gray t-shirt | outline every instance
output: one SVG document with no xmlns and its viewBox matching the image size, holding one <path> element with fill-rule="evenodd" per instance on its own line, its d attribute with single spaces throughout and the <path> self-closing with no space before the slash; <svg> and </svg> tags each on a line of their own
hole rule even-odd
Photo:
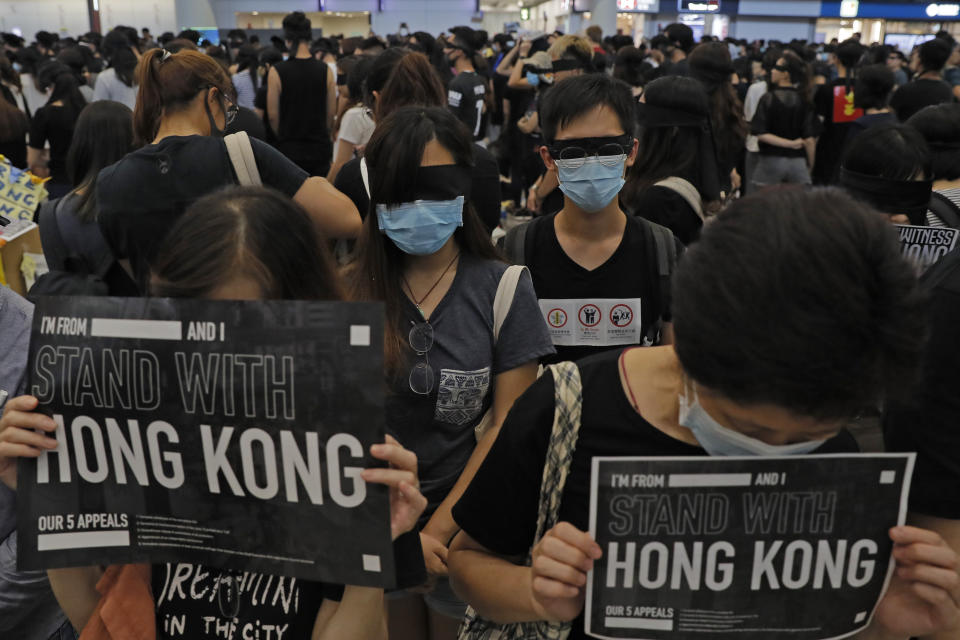
<svg viewBox="0 0 960 640">
<path fill-rule="evenodd" d="M 52 593 L 45 571 L 16 571 L 16 506 L 15 493 L 0 482 L 0 638 L 15 638 L 25 640 L 46 640 L 67 621 Z M 0 358 L 0 411 L 7 400 L 23 393 L 25 389 L 33 305 L 6 287 L 0 286 Z"/>
<path fill-rule="evenodd" d="M 475 446 L 474 428 L 492 404 L 495 376 L 552 353 L 554 348 L 527 272 L 520 278 L 512 305 L 495 344 L 493 336 L 494 298 L 506 264 L 463 255 L 450 289 L 430 316 L 435 341 L 425 357 L 434 373 L 434 387 L 430 395 L 420 395 L 409 389 L 409 371 L 425 358 L 411 353 L 391 383 L 387 402 L 387 430 L 417 454 L 422 491 L 430 503 L 422 521 L 427 519 L 452 488 L 464 468 Z M 405 339 L 413 324 L 424 321 L 415 306 L 404 297 L 400 333 Z"/>
<path fill-rule="evenodd" d="M 114 69 L 110 68 L 98 74 L 94 88 L 93 101 L 108 100 L 119 102 L 124 104 L 133 110 L 135 106 L 138 90 L 137 85 L 129 86 L 125 84 L 118 78 Z"/>
</svg>

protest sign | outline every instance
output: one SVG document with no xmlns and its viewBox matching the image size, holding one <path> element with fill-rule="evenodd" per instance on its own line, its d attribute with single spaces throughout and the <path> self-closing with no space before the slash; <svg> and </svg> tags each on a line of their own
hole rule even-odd
<svg viewBox="0 0 960 640">
<path fill-rule="evenodd" d="M 590 532 L 604 551 L 588 578 L 585 612 L 585 632 L 593 637 L 638 640 L 706 639 L 715 640 L 824 640 L 846 637 L 865 627 L 889 580 L 893 566 L 888 529 L 904 522 L 914 454 L 882 454 L 874 455 L 830 455 L 766 458 L 593 458 Z"/>
<path fill-rule="evenodd" d="M 954 248 L 960 235 L 960 230 L 944 227 L 932 227 L 901 225 L 896 225 L 901 243 L 902 255 L 917 268 L 918 273 L 922 273 Z"/>
<path fill-rule="evenodd" d="M 18 220 L 33 221 L 37 207 L 49 197 L 43 180 L 38 178 L 27 171 L 13 167 L 6 158 L 0 155 L 0 214 L 10 220 Z"/>
<path fill-rule="evenodd" d="M 363 483 L 361 469 L 379 464 L 368 455 L 370 444 L 383 441 L 382 305 L 370 303 L 296 302 L 230 302 L 76 297 L 40 299 L 34 312 L 29 389 L 57 423 L 58 447 L 34 460 L 21 460 L 18 471 L 18 561 L 21 569 L 149 561 L 189 562 L 343 584 L 392 587 L 394 573 L 387 487 Z"/>
</svg>

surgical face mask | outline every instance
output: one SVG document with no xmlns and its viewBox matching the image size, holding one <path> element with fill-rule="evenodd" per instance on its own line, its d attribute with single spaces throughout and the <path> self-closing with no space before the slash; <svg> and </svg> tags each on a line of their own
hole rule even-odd
<svg viewBox="0 0 960 640">
<path fill-rule="evenodd" d="M 691 385 L 692 389 L 684 391 L 679 397 L 679 423 L 692 431 L 700 445 L 709 455 L 718 457 L 737 456 L 788 456 L 809 454 L 821 446 L 824 441 L 818 440 L 786 445 L 772 445 L 727 428 L 720 424 L 703 409 L 699 402 L 695 386 Z"/>
<path fill-rule="evenodd" d="M 556 160 L 560 189 L 573 203 L 586 212 L 595 212 L 604 208 L 617 196 L 624 184 L 625 163 L 627 156 L 623 154 L 618 156 L 595 156 L 570 160 Z"/>
<path fill-rule="evenodd" d="M 463 226 L 463 208 L 465 199 L 463 195 L 451 200 L 419 200 L 392 206 L 377 203 L 376 210 L 379 227 L 402 252 L 412 255 L 429 255 L 437 252 L 446 244 L 457 228 Z"/>
<path fill-rule="evenodd" d="M 18 62 L 13 62 L 12 65 L 15 71 L 18 73 L 22 72 L 22 65 Z"/>
<path fill-rule="evenodd" d="M 530 85 L 535 87 L 539 85 L 540 81 L 540 77 L 538 74 L 531 71 L 526 72 L 526 78 Z"/>
</svg>

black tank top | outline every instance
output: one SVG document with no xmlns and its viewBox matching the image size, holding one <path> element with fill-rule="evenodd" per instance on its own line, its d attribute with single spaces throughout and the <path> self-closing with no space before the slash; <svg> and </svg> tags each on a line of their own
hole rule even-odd
<svg viewBox="0 0 960 640">
<path fill-rule="evenodd" d="M 322 175 L 326 173 L 332 152 L 332 143 L 327 126 L 327 82 L 328 64 L 311 58 L 291 58 L 275 66 L 281 81 L 280 108 L 280 121 L 277 146 L 282 152 L 312 175 Z"/>
</svg>

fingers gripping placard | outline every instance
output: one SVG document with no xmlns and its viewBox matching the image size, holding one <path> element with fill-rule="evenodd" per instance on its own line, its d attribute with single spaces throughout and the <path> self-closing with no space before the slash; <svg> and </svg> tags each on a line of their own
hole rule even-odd
<svg viewBox="0 0 960 640">
<path fill-rule="evenodd" d="M 781 458 L 593 458 L 591 533 L 604 552 L 588 579 L 585 631 L 593 637 L 656 640 L 703 638 L 713 640 L 822 640 L 845 637 L 866 626 L 892 571 L 890 528 L 904 522 L 914 455 L 830 455 Z"/>
<path fill-rule="evenodd" d="M 338 583 L 389 586 L 394 576 L 387 489 L 363 482 L 361 469 L 381 465 L 367 454 L 371 444 L 383 441 L 382 355 L 382 309 L 380 305 L 315 302 L 221 302 L 153 299 L 42 298 L 35 311 L 29 388 L 56 423 L 57 448 L 19 465 L 19 563 L 23 569 L 142 561 L 185 561 Z"/>
</svg>

